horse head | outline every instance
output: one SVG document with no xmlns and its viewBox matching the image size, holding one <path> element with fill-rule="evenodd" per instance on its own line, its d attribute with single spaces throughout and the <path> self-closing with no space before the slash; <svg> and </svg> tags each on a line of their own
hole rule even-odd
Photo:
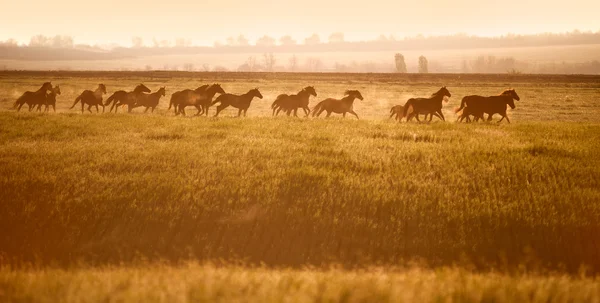
<svg viewBox="0 0 600 303">
<path fill-rule="evenodd" d="M 99 84 L 98 86 L 98 90 L 103 94 L 106 94 L 107 93 L 106 86 L 103 84 Z"/>
<path fill-rule="evenodd" d="M 43 83 L 43 84 L 41 89 L 47 91 L 45 92 L 51 91 L 53 87 L 51 83 L 52 82 L 47 82 Z"/>
<path fill-rule="evenodd" d="M 225 92 L 221 86 L 220 84 L 214 84 L 207 88 L 207 91 L 210 90 L 220 94 L 225 94 Z"/>
<path fill-rule="evenodd" d="M 442 97 L 446 97 L 450 98 L 451 97 L 451 93 L 449 91 L 446 87 L 447 86 L 443 86 L 439 91 L 434 94 L 435 95 L 441 95 Z"/>
<path fill-rule="evenodd" d="M 316 91 L 313 86 L 308 86 L 303 89 L 303 90 L 311 95 L 315 97 L 317 97 L 317 95 Z"/>
<path fill-rule="evenodd" d="M 256 88 L 249 91 L 249 93 L 254 97 L 258 97 L 259 99 L 263 99 L 263 95 L 260 92 L 258 88 Z"/>
<path fill-rule="evenodd" d="M 520 101 L 520 98 L 516 92 L 515 89 L 507 89 L 501 94 L 503 95 L 507 95 L 511 96 L 511 98 L 515 100 Z"/>
<path fill-rule="evenodd" d="M 157 92 L 162 96 L 164 97 L 166 94 L 166 89 L 165 87 L 161 87 Z"/>
<path fill-rule="evenodd" d="M 151 93 L 151 90 L 143 84 L 139 84 L 134 90 L 134 92 L 140 93 L 143 92 L 147 93 Z"/>
<path fill-rule="evenodd" d="M 362 101 L 363 100 L 364 100 L 363 96 L 361 94 L 358 90 L 346 90 L 344 94 L 350 97 L 353 97 L 358 99 Z"/>
<path fill-rule="evenodd" d="M 53 93 L 57 95 L 61 95 L 61 91 L 59 85 L 56 85 L 53 89 Z"/>
</svg>

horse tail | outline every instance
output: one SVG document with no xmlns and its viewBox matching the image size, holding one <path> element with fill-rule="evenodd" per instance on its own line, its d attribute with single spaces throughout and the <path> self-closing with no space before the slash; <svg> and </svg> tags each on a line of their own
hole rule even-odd
<svg viewBox="0 0 600 303">
<path fill-rule="evenodd" d="M 170 110 L 174 103 L 175 102 L 173 102 L 175 98 L 175 94 L 171 95 L 171 96 L 169 105 L 168 110 Z"/>
<path fill-rule="evenodd" d="M 68 109 L 70 109 L 74 108 L 79 101 L 80 103 L 81 98 L 82 98 L 80 94 L 75 100 L 73 105 Z"/>
<path fill-rule="evenodd" d="M 118 91 L 114 93 L 108 98 L 104 104 L 105 106 L 110 105 L 110 103 L 114 101 L 116 103 L 120 97 L 122 91 Z"/>
<path fill-rule="evenodd" d="M 316 114 L 316 113 L 321 110 L 321 109 L 324 105 L 324 101 L 322 101 L 318 103 L 313 109 L 311 113 L 314 118 Z"/>
<path fill-rule="evenodd" d="M 455 113 L 457 113 L 464 109 L 465 107 L 467 97 L 465 97 L 461 100 L 461 103 L 460 107 L 455 109 Z"/>
</svg>

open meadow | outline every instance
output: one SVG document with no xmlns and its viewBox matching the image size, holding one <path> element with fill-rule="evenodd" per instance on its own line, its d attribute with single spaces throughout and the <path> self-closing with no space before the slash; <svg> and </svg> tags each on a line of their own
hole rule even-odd
<svg viewBox="0 0 600 303">
<path fill-rule="evenodd" d="M 197 73 L 149 72 L 0 72 L 0 302 L 29 302 L 56 301 L 73 302 L 110 300 L 178 302 L 195 301 L 287 301 L 308 302 L 317 301 L 464 301 L 529 302 L 600 301 L 600 107 L 600 76 L 520 75 Z M 192 107 L 185 118 L 167 111 L 170 95 L 175 91 L 218 82 L 226 92 L 240 94 L 257 87 L 265 98 L 253 100 L 246 118 L 235 118 L 237 111 L 229 107 L 218 117 L 194 117 Z M 134 108 L 134 113 L 81 113 L 81 107 L 69 108 L 83 89 L 95 89 L 100 82 L 106 85 L 108 94 L 143 83 L 154 91 L 165 85 L 167 93 L 153 115 Z M 341 98 L 345 89 L 359 89 L 365 100 L 353 103 L 358 116 L 320 118 L 271 117 L 270 103 L 281 93 L 294 93 L 311 84 L 318 93 L 309 106 L 329 97 Z M 456 123 L 455 109 L 466 94 L 495 95 L 512 86 L 522 98 L 509 113 L 511 123 Z M 453 94 L 443 111 L 447 121 L 398 123 L 388 118 L 390 108 L 413 97 L 430 95 L 444 85 Z M 45 80 L 61 87 L 56 113 L 15 112 L 12 105 L 23 92 L 37 90 Z"/>
</svg>

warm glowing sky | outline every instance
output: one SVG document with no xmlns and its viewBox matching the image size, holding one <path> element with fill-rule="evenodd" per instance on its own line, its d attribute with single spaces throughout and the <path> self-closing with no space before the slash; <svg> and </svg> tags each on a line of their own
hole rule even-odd
<svg viewBox="0 0 600 303">
<path fill-rule="evenodd" d="M 373 39 L 382 34 L 393 34 L 397 37 L 410 36 L 422 33 L 426 35 L 451 34 L 460 32 L 479 35 L 497 35 L 510 33 L 566 32 L 574 29 L 600 31 L 600 0 L 508 0 L 500 1 L 478 0 L 457 0 L 447 1 L 433 0 L 401 1 L 369 0 L 365 1 L 319 0 L 288 1 L 282 0 L 254 0 L 250 1 L 226 0 L 207 2 L 199 0 L 178 0 L 162 1 L 120 0 L 91 1 L 87 0 L 0 0 L 0 40 L 14 38 L 27 43 L 34 34 L 54 35 L 58 34 L 74 36 L 76 43 L 106 44 L 112 42 L 129 45 L 133 36 L 142 36 L 148 44 L 152 37 L 171 40 L 178 37 L 190 39 L 196 44 L 212 45 L 215 40 L 224 41 L 227 36 L 244 34 L 253 42 L 257 37 L 267 34 L 278 38 L 289 33 L 299 41 L 313 33 L 318 33 L 324 41 L 331 32 L 344 31 L 347 40 Z"/>
</svg>

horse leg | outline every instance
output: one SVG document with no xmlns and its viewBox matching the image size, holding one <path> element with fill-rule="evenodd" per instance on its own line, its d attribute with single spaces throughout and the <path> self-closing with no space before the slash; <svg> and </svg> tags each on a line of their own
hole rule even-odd
<svg viewBox="0 0 600 303">
<path fill-rule="evenodd" d="M 199 105 L 195 105 L 195 106 L 197 110 L 197 113 L 193 116 L 198 116 L 202 114 L 202 109 Z"/>
<path fill-rule="evenodd" d="M 303 109 L 305 113 L 305 117 L 309 117 L 308 116 L 310 112 L 310 109 L 307 107 L 303 107 Z"/>
<path fill-rule="evenodd" d="M 342 114 L 344 119 L 346 116 L 346 112 L 345 112 Z"/>
<path fill-rule="evenodd" d="M 354 117 L 355 115 L 357 119 L 359 119 L 358 115 L 352 110 L 347 112 L 349 112 L 349 113 L 354 115 Z"/>
<path fill-rule="evenodd" d="M 240 117 L 242 112 L 242 109 L 238 109 L 238 116 L 236 117 Z"/>
<path fill-rule="evenodd" d="M 222 103 L 221 105 L 217 106 L 216 113 L 214 117 L 217 117 L 220 112 L 228 106 L 226 104 L 225 107 Z"/>
<path fill-rule="evenodd" d="M 84 113 L 85 105 L 82 101 L 81 103 L 81 109 L 82 115 Z"/>
<path fill-rule="evenodd" d="M 147 113 L 148 109 L 150 108 L 148 107 L 147 106 L 143 113 Z"/>
<path fill-rule="evenodd" d="M 248 116 L 247 115 L 247 112 L 248 108 L 247 107 L 244 111 L 244 117 Z"/>
<path fill-rule="evenodd" d="M 492 118 L 493 114 L 489 114 L 488 117 L 487 121 L 490 122 L 488 121 L 492 121 Z"/>
<path fill-rule="evenodd" d="M 91 113 L 93 113 L 91 110 L 92 105 L 88 105 L 88 106 L 87 110 Z"/>
<path fill-rule="evenodd" d="M 127 104 L 128 106 L 128 113 L 131 113 L 133 108 L 131 104 Z"/>
<path fill-rule="evenodd" d="M 445 122 L 445 118 L 441 110 L 439 110 L 436 112 L 438 117 L 443 121 Z"/>
<path fill-rule="evenodd" d="M 326 119 L 328 117 L 330 117 L 331 113 L 331 111 L 327 111 Z"/>
<path fill-rule="evenodd" d="M 276 111 L 275 116 L 278 116 L 279 112 L 280 114 L 281 108 L 282 107 L 278 107 L 277 109 L 277 113 Z"/>
<path fill-rule="evenodd" d="M 294 111 L 294 116 L 297 117 L 299 116 L 297 114 L 298 108 L 295 108 Z"/>
<path fill-rule="evenodd" d="M 99 112 L 99 108 L 97 103 L 95 106 L 95 107 L 97 111 L 98 114 Z"/>
</svg>

